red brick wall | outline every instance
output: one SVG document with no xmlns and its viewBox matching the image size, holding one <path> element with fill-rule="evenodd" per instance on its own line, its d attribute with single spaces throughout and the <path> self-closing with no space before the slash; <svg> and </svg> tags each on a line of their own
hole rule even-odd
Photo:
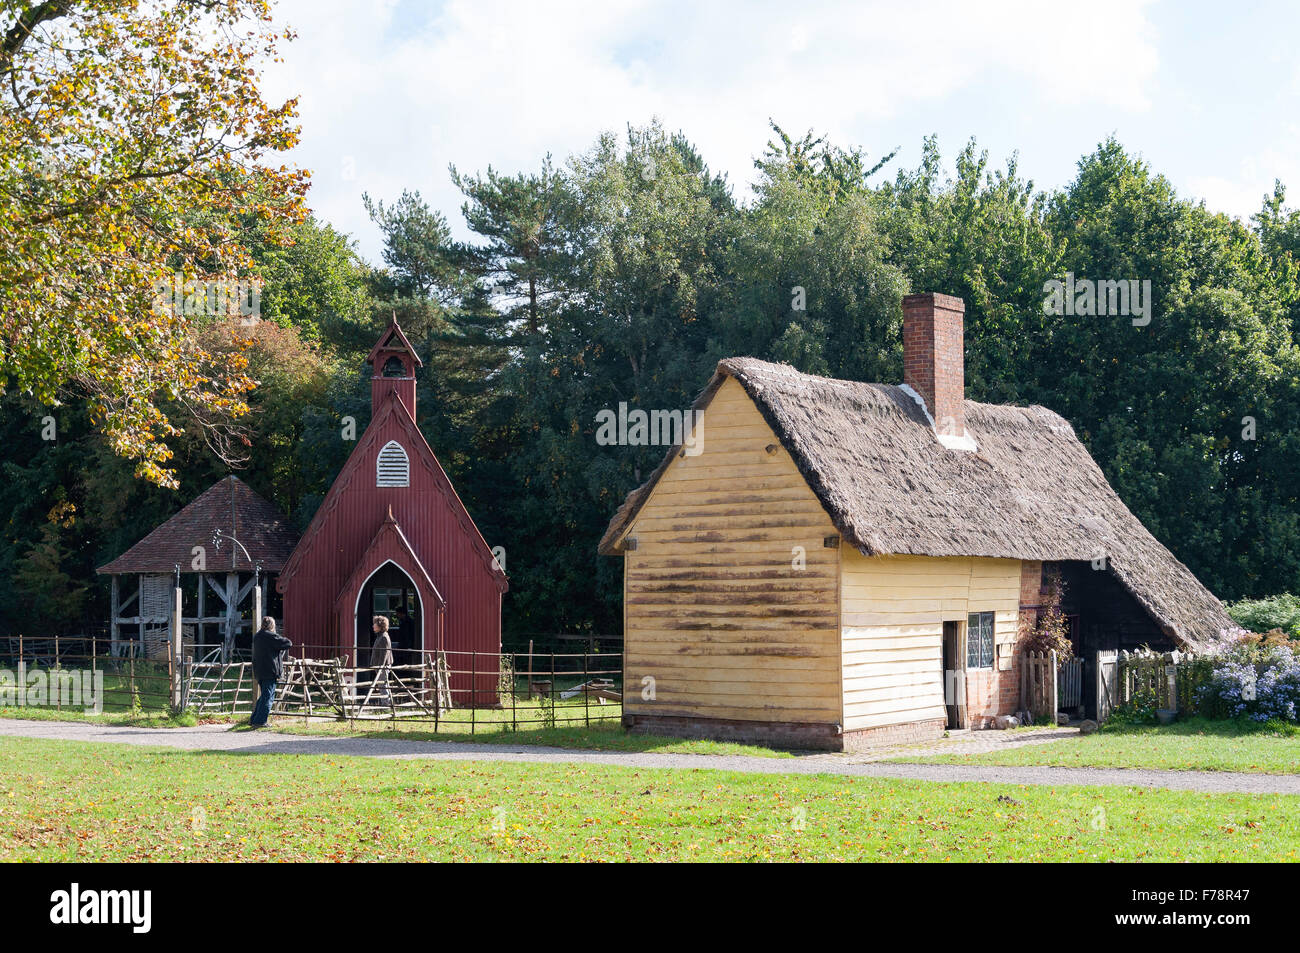
<svg viewBox="0 0 1300 953">
<path fill-rule="evenodd" d="M 903 300 L 904 382 L 922 396 L 939 432 L 961 436 L 964 432 L 964 358 L 963 337 L 964 303 L 959 297 L 928 293 L 905 296 Z"/>
<path fill-rule="evenodd" d="M 946 729 L 946 719 L 933 719 L 902 724 L 855 730 L 844 733 L 842 740 L 842 750 L 851 752 L 868 750 L 872 748 L 898 744 L 914 743 L 932 740 L 942 737 Z"/>
</svg>

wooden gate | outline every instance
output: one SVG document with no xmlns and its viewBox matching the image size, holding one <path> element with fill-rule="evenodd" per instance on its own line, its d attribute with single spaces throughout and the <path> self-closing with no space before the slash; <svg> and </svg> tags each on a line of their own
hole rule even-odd
<svg viewBox="0 0 1300 953">
<path fill-rule="evenodd" d="M 1021 694 L 1023 708 L 1027 709 L 1035 719 L 1049 719 L 1054 724 L 1059 709 L 1058 696 L 1057 657 L 1054 650 L 1047 653 L 1025 652 L 1022 659 Z"/>
<path fill-rule="evenodd" d="M 1083 660 L 1079 658 L 1072 658 L 1060 663 L 1057 674 L 1058 688 L 1058 704 L 1061 710 L 1076 708 L 1082 706 L 1083 668 Z"/>
<path fill-rule="evenodd" d="M 1097 722 L 1103 721 L 1118 703 L 1119 673 L 1119 661 L 1117 649 L 1107 651 L 1098 651 L 1096 657 L 1096 686 Z"/>
</svg>

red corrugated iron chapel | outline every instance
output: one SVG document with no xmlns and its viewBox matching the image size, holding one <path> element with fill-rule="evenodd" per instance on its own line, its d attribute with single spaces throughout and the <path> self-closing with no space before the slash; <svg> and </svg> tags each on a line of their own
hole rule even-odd
<svg viewBox="0 0 1300 953">
<path fill-rule="evenodd" d="M 415 644 L 393 647 L 447 652 L 453 692 L 459 695 L 474 687 L 474 702 L 494 701 L 500 647 L 502 594 L 508 589 L 506 577 L 416 424 L 416 371 L 423 364 L 394 319 L 366 359 L 372 368 L 372 417 L 281 574 L 276 587 L 283 596 L 284 634 L 314 655 L 325 649 L 367 665 L 371 617 L 406 607 L 412 616 Z"/>
</svg>

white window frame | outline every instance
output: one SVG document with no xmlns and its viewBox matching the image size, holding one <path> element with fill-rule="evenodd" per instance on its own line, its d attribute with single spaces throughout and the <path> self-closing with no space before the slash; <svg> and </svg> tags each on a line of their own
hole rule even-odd
<svg viewBox="0 0 1300 953">
<path fill-rule="evenodd" d="M 376 488 L 400 488 L 409 486 L 409 458 L 403 446 L 395 440 L 391 440 L 381 448 L 376 458 Z"/>
</svg>

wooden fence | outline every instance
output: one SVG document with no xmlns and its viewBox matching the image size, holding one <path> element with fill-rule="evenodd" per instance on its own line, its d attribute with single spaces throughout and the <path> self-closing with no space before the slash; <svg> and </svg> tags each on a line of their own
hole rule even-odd
<svg viewBox="0 0 1300 953">
<path fill-rule="evenodd" d="M 1099 720 L 1104 720 L 1116 707 L 1139 704 L 1143 709 L 1162 710 L 1185 714 L 1194 712 L 1197 704 L 1197 689 L 1199 685 L 1200 667 L 1193 664 L 1199 657 L 1178 651 L 1159 653 L 1144 650 L 1135 652 L 1123 651 L 1099 652 L 1097 656 L 1097 691 Z"/>
<path fill-rule="evenodd" d="M 1055 650 L 1046 653 L 1036 652 L 1025 652 L 1022 658 L 1021 695 L 1021 708 L 1029 711 L 1035 719 L 1048 718 L 1055 720 L 1058 710 L 1059 686 L 1057 677 L 1058 659 Z"/>
<path fill-rule="evenodd" d="M 291 658 L 284 660 L 272 708 L 272 715 L 337 718 L 352 721 L 404 719 L 432 724 L 433 731 L 474 732 L 482 728 L 555 727 L 562 724 L 588 724 L 621 719 L 622 655 L 608 653 L 532 654 L 524 661 L 525 672 L 516 672 L 516 659 L 509 654 L 414 652 L 402 653 L 412 661 L 375 667 L 350 666 L 345 658 Z M 199 715 L 248 716 L 256 703 L 257 688 L 250 662 L 186 659 L 182 706 Z"/>
<path fill-rule="evenodd" d="M 1076 658 L 1061 660 L 1053 649 L 1048 652 L 1026 652 L 1022 657 L 1021 708 L 1028 711 L 1036 719 L 1045 718 L 1055 721 L 1058 713 L 1083 707 L 1083 660 Z"/>
</svg>

